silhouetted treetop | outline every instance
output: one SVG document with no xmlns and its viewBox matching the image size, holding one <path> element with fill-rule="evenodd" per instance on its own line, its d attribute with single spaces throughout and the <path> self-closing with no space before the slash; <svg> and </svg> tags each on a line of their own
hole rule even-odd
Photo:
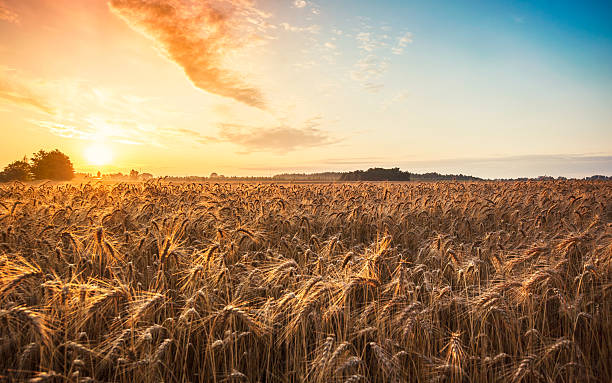
<svg viewBox="0 0 612 383">
<path fill-rule="evenodd" d="M 32 173 L 35 179 L 47 179 L 61 181 L 71 180 L 74 176 L 74 170 L 73 165 L 68 156 L 57 150 L 46 152 L 48 151 L 41 150 L 33 155 L 35 156 L 31 160 Z"/>
<path fill-rule="evenodd" d="M 343 181 L 410 181 L 412 175 L 408 172 L 404 172 L 397 168 L 386 169 L 382 168 L 371 168 L 365 171 L 359 170 L 342 174 L 340 180 Z"/>
<path fill-rule="evenodd" d="M 32 178 L 31 167 L 26 157 L 22 160 L 15 161 L 6 166 L 0 174 L 0 182 L 15 181 L 13 180 L 22 181 L 27 181 Z"/>
</svg>

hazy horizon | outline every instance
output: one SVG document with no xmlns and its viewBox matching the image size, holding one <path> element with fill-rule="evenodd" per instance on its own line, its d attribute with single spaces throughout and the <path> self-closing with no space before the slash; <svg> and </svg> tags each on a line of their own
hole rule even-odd
<svg viewBox="0 0 612 383">
<path fill-rule="evenodd" d="M 541 176 L 565 177 L 578 179 L 596 175 L 604 175 L 609 176 L 612 165 L 612 156 L 567 156 L 533 156 L 479 159 L 443 159 L 435 161 L 424 161 L 368 162 L 368 159 L 326 160 L 316 164 L 297 166 L 246 167 L 236 169 L 236 173 L 226 173 L 215 171 L 194 173 L 184 172 L 165 173 L 161 172 L 152 172 L 155 177 L 184 177 L 188 176 L 201 177 L 207 177 L 213 172 L 224 176 L 247 177 L 259 176 L 265 177 L 288 173 L 303 174 L 330 172 L 348 172 L 358 170 L 366 170 L 372 167 L 392 168 L 397 167 L 404 171 L 420 174 L 424 173 L 435 172 L 442 174 L 468 175 L 485 179 L 534 178 Z M 104 174 L 122 173 L 127 175 L 133 169 L 143 173 L 151 173 L 150 169 L 140 167 L 127 169 L 109 168 Z M 533 170 L 528 173 L 521 172 L 520 168 L 528 166 Z M 77 172 L 95 174 L 96 171 L 82 171 L 76 168 Z"/>
<path fill-rule="evenodd" d="M 59 149 L 71 157 L 77 171 L 106 173 L 139 169 L 159 175 L 207 175 L 213 172 L 230 176 L 267 175 L 289 172 L 345 171 L 373 167 L 396 167 L 413 172 L 461 173 L 486 178 L 536 177 L 541 175 L 577 177 L 612 173 L 612 25 L 609 21 L 612 5 L 599 2 L 490 2 L 334 1 L 215 0 L 198 2 L 183 0 L 0 0 L 0 130 L 3 139 L 0 166 L 43 149 Z"/>
</svg>

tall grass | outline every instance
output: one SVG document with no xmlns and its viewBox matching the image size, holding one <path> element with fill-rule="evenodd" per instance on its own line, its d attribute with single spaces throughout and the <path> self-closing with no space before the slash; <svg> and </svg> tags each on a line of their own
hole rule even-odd
<svg viewBox="0 0 612 383">
<path fill-rule="evenodd" d="M 0 376 L 15 381 L 212 382 L 540 382 L 611 382 L 612 374 L 612 183 L 558 180 L 553 182 L 289 185 L 148 183 L 140 184 L 31 186 L 17 183 L 0 187 Z"/>
</svg>

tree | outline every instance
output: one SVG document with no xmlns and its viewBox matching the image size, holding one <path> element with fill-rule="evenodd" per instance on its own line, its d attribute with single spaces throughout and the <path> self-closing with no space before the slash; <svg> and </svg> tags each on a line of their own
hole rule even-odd
<svg viewBox="0 0 612 383">
<path fill-rule="evenodd" d="M 133 179 L 138 179 L 139 173 L 139 172 L 133 169 L 132 169 L 130 173 L 130 178 Z"/>
<path fill-rule="evenodd" d="M 0 174 L 0 181 L 4 182 L 17 180 L 20 181 L 26 181 L 32 179 L 31 167 L 26 157 L 20 161 L 16 161 L 6 166 Z"/>
<path fill-rule="evenodd" d="M 56 149 L 56 150 L 48 152 L 43 150 L 41 150 L 33 155 L 35 156 L 31 159 L 32 165 L 32 173 L 35 179 L 47 179 L 61 181 L 71 180 L 74 176 L 74 170 L 73 165 L 68 156 Z"/>
<path fill-rule="evenodd" d="M 341 177 L 341 181 L 410 181 L 411 173 L 402 171 L 397 167 L 389 169 L 381 168 L 371 168 L 366 171 L 359 170 L 347 173 L 343 173 Z"/>
</svg>

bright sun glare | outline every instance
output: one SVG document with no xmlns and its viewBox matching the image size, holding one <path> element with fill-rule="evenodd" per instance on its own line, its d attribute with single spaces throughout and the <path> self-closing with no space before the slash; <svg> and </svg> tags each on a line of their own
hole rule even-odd
<svg viewBox="0 0 612 383">
<path fill-rule="evenodd" d="M 93 165 L 100 166 L 108 164 L 112 161 L 112 150 L 103 144 L 99 143 L 95 143 L 85 149 L 85 156 L 89 164 Z"/>
</svg>

